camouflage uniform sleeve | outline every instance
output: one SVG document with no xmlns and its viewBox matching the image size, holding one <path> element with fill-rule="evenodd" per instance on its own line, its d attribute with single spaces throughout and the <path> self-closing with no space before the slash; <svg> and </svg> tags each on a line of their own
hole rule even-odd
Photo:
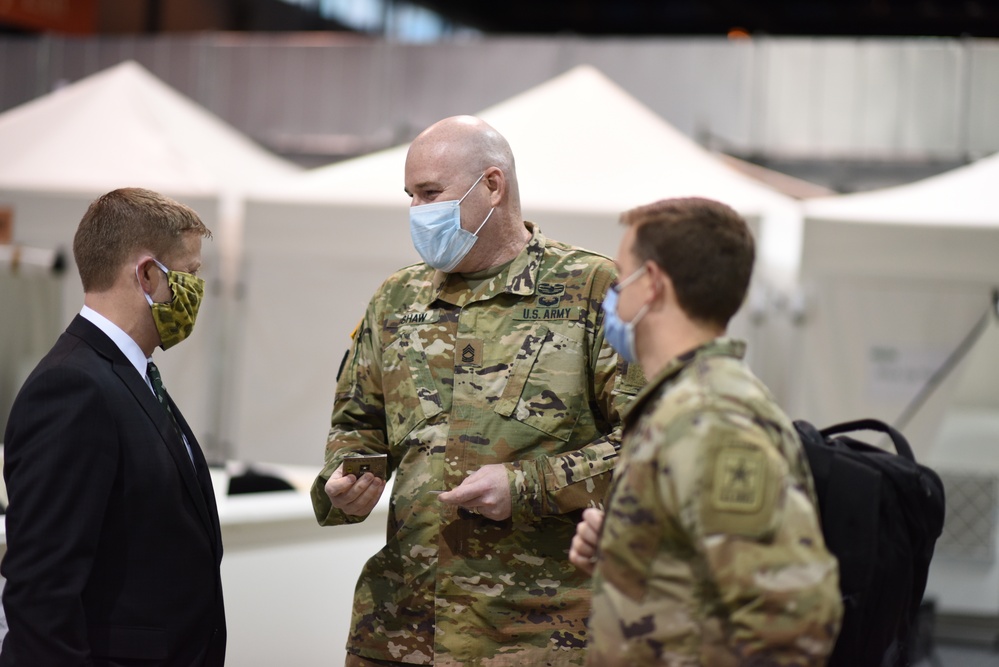
<svg viewBox="0 0 999 667">
<path fill-rule="evenodd" d="M 611 265 L 595 272 L 591 292 L 587 326 L 590 333 L 589 353 L 591 361 L 588 376 L 579 380 L 591 384 L 586 394 L 591 397 L 588 409 L 593 412 L 601 435 L 580 448 L 559 455 L 511 463 L 511 492 L 514 499 L 513 514 L 515 520 L 527 521 L 535 517 L 566 513 L 593 506 L 603 508 L 621 444 L 622 419 L 628 405 L 646 380 L 637 365 L 626 364 L 604 338 L 602 300 L 615 276 Z"/>
<path fill-rule="evenodd" d="M 337 525 L 363 521 L 364 517 L 349 516 L 333 507 L 324 489 L 325 483 L 347 455 L 358 453 L 387 453 L 384 399 L 381 383 L 381 356 L 375 345 L 376 336 L 372 323 L 378 322 L 374 298 L 364 318 L 352 336 L 351 346 L 337 382 L 334 404 L 326 447 L 324 467 L 313 484 L 311 494 L 314 511 L 319 525 Z"/>
<path fill-rule="evenodd" d="M 706 577 L 725 613 L 729 626 L 717 630 L 721 636 L 706 639 L 705 646 L 724 645 L 744 659 L 764 656 L 775 665 L 818 664 L 829 653 L 836 636 L 841 611 L 836 560 L 826 550 L 816 512 L 805 489 L 796 483 L 770 434 L 745 416 L 707 411 L 679 420 L 683 433 L 671 428 L 668 439 L 679 436 L 663 464 L 676 466 L 662 500 L 677 509 L 696 550 L 701 555 Z"/>
</svg>

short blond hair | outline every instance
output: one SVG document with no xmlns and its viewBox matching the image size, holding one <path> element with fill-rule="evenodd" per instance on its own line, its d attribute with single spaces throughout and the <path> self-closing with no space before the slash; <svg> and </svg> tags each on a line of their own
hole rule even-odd
<svg viewBox="0 0 999 667">
<path fill-rule="evenodd" d="M 109 192 L 92 202 L 80 223 L 74 238 L 73 251 L 85 292 L 99 292 L 112 288 L 121 265 L 136 251 L 147 251 L 157 258 L 165 257 L 180 249 L 181 239 L 185 233 L 197 233 L 211 239 L 211 233 L 193 209 L 156 192 L 139 188 L 123 188 Z"/>
</svg>

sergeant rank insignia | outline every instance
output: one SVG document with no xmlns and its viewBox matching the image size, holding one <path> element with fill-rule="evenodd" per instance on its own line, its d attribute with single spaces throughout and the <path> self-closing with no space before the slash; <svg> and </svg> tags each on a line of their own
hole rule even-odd
<svg viewBox="0 0 999 667">
<path fill-rule="evenodd" d="M 467 366 L 481 366 L 482 362 L 483 346 L 482 340 L 476 339 L 458 339 L 456 346 L 456 365 Z"/>
</svg>

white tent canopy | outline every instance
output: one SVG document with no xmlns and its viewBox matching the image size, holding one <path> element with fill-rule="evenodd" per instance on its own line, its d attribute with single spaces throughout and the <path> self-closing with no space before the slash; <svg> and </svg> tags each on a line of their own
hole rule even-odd
<svg viewBox="0 0 999 667">
<path fill-rule="evenodd" d="M 0 161 L 0 206 L 14 208 L 14 243 L 41 248 L 63 248 L 69 261 L 61 305 L 63 326 L 82 306 L 82 289 L 69 251 L 77 225 L 91 200 L 118 187 L 136 186 L 156 190 L 190 204 L 214 233 L 214 242 L 204 242 L 204 274 L 210 279 L 209 294 L 192 340 L 156 357 L 168 388 L 183 403 L 185 413 L 199 437 L 217 435 L 212 422 L 218 420 L 220 385 L 219 352 L 223 322 L 219 283 L 224 270 L 229 278 L 239 253 L 242 195 L 248 189 L 296 173 L 299 168 L 266 152 L 207 111 L 167 86 L 134 62 L 125 62 L 1 114 L 0 137 L 4 160 Z M 54 340 L 44 340 L 30 354 L 4 360 L 3 374 L 20 379 Z M 12 396 L 0 395 L 0 410 L 5 416 Z"/>
<path fill-rule="evenodd" d="M 611 255 L 616 250 L 619 233 L 614 224 L 623 210 L 667 197 L 704 196 L 722 200 L 753 221 L 794 208 L 791 199 L 723 162 L 681 133 L 595 69 L 581 65 L 560 76 L 477 114 L 507 137 L 515 155 L 525 218 L 541 220 L 546 230 L 552 229 L 552 236 Z M 259 191 L 252 198 L 258 201 L 331 206 L 350 205 L 389 207 L 403 221 L 399 206 L 408 204 L 401 185 L 408 144 L 313 171 Z M 585 237 L 580 220 L 611 221 L 610 233 Z"/>
<path fill-rule="evenodd" d="M 777 191 L 727 166 L 627 93 L 593 67 L 579 66 L 560 76 L 476 114 L 500 130 L 514 148 L 524 207 L 529 210 L 587 213 L 595 210 L 616 217 L 622 210 L 668 196 L 726 196 L 725 201 L 747 216 L 756 216 L 786 201 Z M 357 159 L 320 168 L 266 192 L 267 200 L 367 203 L 385 203 L 390 194 L 402 195 L 402 171 L 408 144 Z M 577 176 L 585 176 L 584 184 L 600 184 L 599 188 L 580 187 Z"/>
<path fill-rule="evenodd" d="M 133 61 L 126 61 L 0 115 L 0 141 L 4 147 L 4 159 L 0 165 L 0 186 L 6 189 L 83 192 L 105 192 L 109 185 L 127 181 L 154 190 L 181 195 L 217 196 L 220 192 L 246 189 L 294 172 L 297 168 L 264 150 L 206 110 L 175 91 Z"/>
<path fill-rule="evenodd" d="M 245 458 L 318 463 L 332 403 L 336 369 L 370 297 L 381 281 L 401 266 L 420 260 L 410 243 L 406 213 L 409 201 L 403 190 L 406 145 L 312 171 L 250 196 L 247 202 L 245 241 L 246 326 L 237 364 L 235 442 Z M 593 68 L 582 66 L 477 114 L 507 138 L 514 152 L 525 218 L 537 222 L 547 236 L 613 256 L 622 233 L 616 219 L 622 210 L 672 196 L 709 196 L 731 204 L 757 226 L 762 216 L 792 207 L 791 200 L 716 160 Z M 743 315 L 743 326 L 733 325 L 733 334 L 749 336 Z"/>
<path fill-rule="evenodd" d="M 880 190 L 843 196 L 818 198 L 808 201 L 805 207 L 809 219 L 867 223 L 874 222 L 890 224 L 925 225 L 945 227 L 954 225 L 996 227 L 999 223 L 999 196 L 995 192 L 999 177 L 999 153 L 973 163 L 917 182 Z"/>
</svg>

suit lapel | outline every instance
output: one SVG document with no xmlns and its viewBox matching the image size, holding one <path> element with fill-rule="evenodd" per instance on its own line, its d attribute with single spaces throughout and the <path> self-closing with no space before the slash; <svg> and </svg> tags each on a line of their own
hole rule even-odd
<svg viewBox="0 0 999 667">
<path fill-rule="evenodd" d="M 207 519 L 208 526 L 216 537 L 217 549 L 221 544 L 221 532 L 219 522 L 214 490 L 207 462 L 200 446 L 179 409 L 167 392 L 167 399 L 179 425 L 188 439 L 191 446 L 191 456 L 189 456 L 186 448 L 181 441 L 185 460 L 194 472 L 196 482 L 200 489 L 202 498 L 205 504 L 206 512 L 202 517 Z"/>
<path fill-rule="evenodd" d="M 175 464 L 186 488 L 206 528 L 213 537 L 217 548 L 220 533 L 216 512 L 209 512 L 209 502 L 214 509 L 214 492 L 206 494 L 182 438 L 169 413 L 159 402 L 150 388 L 114 342 L 93 324 L 81 316 L 76 316 L 66 331 L 81 338 L 111 362 L 115 373 L 132 394 L 142 409 L 154 424 Z M 192 448 L 196 459 L 204 460 L 197 442 L 185 421 L 171 399 L 171 407 Z M 207 476 L 207 466 L 203 474 Z"/>
</svg>

